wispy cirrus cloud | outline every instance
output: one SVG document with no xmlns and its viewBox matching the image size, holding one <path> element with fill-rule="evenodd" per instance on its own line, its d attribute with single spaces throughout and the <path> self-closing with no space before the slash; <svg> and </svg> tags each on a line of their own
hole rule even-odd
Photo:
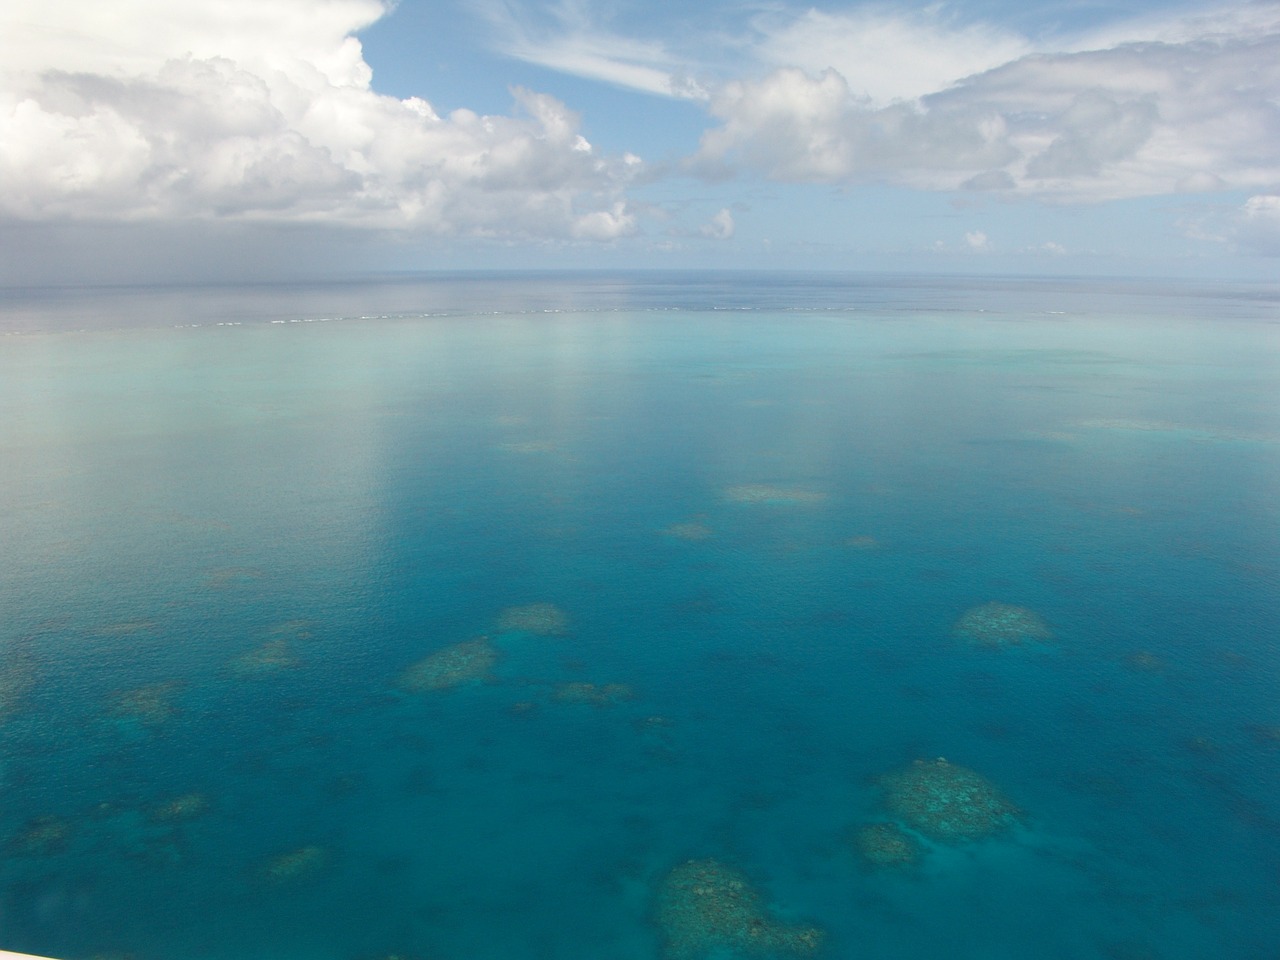
<svg viewBox="0 0 1280 960">
<path fill-rule="evenodd" d="M 959 22 L 938 5 L 919 10 L 889 7 L 860 7 L 843 13 L 780 5 L 720 7 L 713 30 L 648 18 L 643 25 L 652 32 L 643 37 L 615 23 L 616 7 L 605 8 L 588 0 L 563 0 L 548 6 L 505 0 L 487 0 L 471 7 L 489 24 L 492 48 L 506 56 L 568 74 L 662 96 L 707 100 L 715 89 L 730 81 L 762 75 L 775 68 L 798 68 L 815 74 L 827 69 L 837 69 L 856 94 L 875 104 L 919 97 L 1030 51 L 1033 45 L 1015 32 L 980 22 Z"/>
<path fill-rule="evenodd" d="M 545 9 L 528 7 L 503 0 L 489 0 L 473 7 L 489 24 L 493 32 L 492 47 L 506 56 L 556 71 L 661 96 L 704 100 L 706 92 L 686 68 L 685 61 L 670 51 L 664 42 L 620 34 L 598 21 L 589 7 L 578 0 L 564 0 Z"/>
</svg>

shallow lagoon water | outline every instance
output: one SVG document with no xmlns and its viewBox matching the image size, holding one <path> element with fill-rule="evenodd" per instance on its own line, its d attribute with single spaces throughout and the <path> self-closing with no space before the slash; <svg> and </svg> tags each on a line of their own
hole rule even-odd
<svg viewBox="0 0 1280 960">
<path fill-rule="evenodd" d="M 777 924 L 824 931 L 819 956 L 838 958 L 1273 958 L 1280 929 L 1280 300 L 1271 289 L 1047 281 L 638 275 L 617 277 L 433 277 L 287 288 L 9 291 L 0 302 L 0 644 L 0 947 L 66 958 L 329 960 L 537 958 L 659 960 L 672 942 L 657 905 L 665 878 L 686 861 L 716 862 L 755 885 Z M 915 863 L 879 865 L 859 855 L 858 830 L 888 821 L 883 777 L 941 755 L 989 780 L 1019 813 L 988 836 L 951 843 L 918 833 Z M 993 601 L 1033 610 L 1050 635 L 984 645 L 956 630 L 966 612 Z M 458 683 L 414 687 L 410 667 L 485 635 L 492 663 L 441 659 Z M 706 956 L 763 956 L 726 939 Z"/>
</svg>

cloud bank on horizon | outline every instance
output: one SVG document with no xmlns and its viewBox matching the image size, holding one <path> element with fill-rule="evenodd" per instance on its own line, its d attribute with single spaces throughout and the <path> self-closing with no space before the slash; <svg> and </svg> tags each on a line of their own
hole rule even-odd
<svg viewBox="0 0 1280 960">
<path fill-rule="evenodd" d="M 638 126 L 626 151 L 611 156 L 589 143 L 571 103 L 514 85 L 512 113 L 485 116 L 464 108 L 441 115 L 424 95 L 402 98 L 380 94 L 357 35 L 393 11 L 384 0 L 230 0 L 216 5 L 127 0 L 107 5 L 78 0 L 9 0 L 0 19 L 0 219 L 18 222 L 219 220 L 327 224 L 518 241 L 616 241 L 662 219 L 634 194 L 657 178 L 717 184 L 754 181 L 852 187 L 874 184 L 1043 204 L 1089 204 L 1139 197 L 1236 193 L 1243 198 L 1214 238 L 1260 252 L 1280 253 L 1280 3 L 1270 0 L 1157 12 L 1065 29 L 1049 23 L 1037 31 L 964 16 L 960 6 L 724 7 L 628 23 L 606 19 L 585 0 L 538 5 L 488 0 L 475 18 L 491 52 L 562 75 L 698 105 L 706 119 L 699 143 L 677 162 L 650 166 L 651 133 Z M 734 218 L 725 207 L 696 234 L 715 241 L 735 237 Z"/>
</svg>

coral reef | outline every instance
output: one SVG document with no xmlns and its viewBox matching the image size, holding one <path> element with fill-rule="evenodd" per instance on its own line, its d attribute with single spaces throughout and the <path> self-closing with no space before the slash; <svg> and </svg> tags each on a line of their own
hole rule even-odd
<svg viewBox="0 0 1280 960">
<path fill-rule="evenodd" d="M 1167 670 L 1167 662 L 1157 654 L 1145 650 L 1141 650 L 1130 654 L 1126 659 L 1127 665 L 1136 670 L 1152 673 L 1159 673 Z"/>
<path fill-rule="evenodd" d="M 158 726 L 170 720 L 178 713 L 172 701 L 180 685 L 174 680 L 147 685 L 129 690 L 116 692 L 110 698 L 109 714 L 120 719 L 135 721 L 148 726 Z"/>
<path fill-rule="evenodd" d="M 555 444 L 549 441 L 526 440 L 501 443 L 498 448 L 508 452 L 524 454 L 539 454 L 556 452 L 557 448 Z"/>
<path fill-rule="evenodd" d="M 542 602 L 506 608 L 499 614 L 498 629 L 504 632 L 523 632 L 544 635 L 558 635 L 566 632 L 569 622 L 566 613 L 554 604 Z"/>
<path fill-rule="evenodd" d="M 635 693 L 629 685 L 616 683 L 604 684 L 597 684 L 586 682 L 569 682 L 556 685 L 552 694 L 554 700 L 565 703 L 582 704 L 597 706 L 607 706 L 634 699 Z"/>
<path fill-rule="evenodd" d="M 210 570 L 207 574 L 205 584 L 209 588 L 221 590 L 244 585 L 260 579 L 263 575 L 263 571 L 257 568 L 243 567 L 225 567 Z"/>
<path fill-rule="evenodd" d="M 1024 607 L 993 601 L 967 609 L 954 626 L 955 635 L 977 646 L 990 647 L 1002 647 L 1018 645 L 1030 641 L 1040 641 L 1052 639 L 1053 635 L 1046 623 L 1033 611 Z"/>
<path fill-rule="evenodd" d="M 1256 742 L 1265 746 L 1280 747 L 1280 725 L 1252 724 L 1246 728 Z"/>
<path fill-rule="evenodd" d="M 825 935 L 819 927 L 783 923 L 770 913 L 761 895 L 740 872 L 713 859 L 688 861 L 674 868 L 664 879 L 658 892 L 656 919 L 665 941 L 668 956 L 674 960 L 697 960 L 730 956 L 791 956 L 815 952 L 822 944 Z"/>
<path fill-rule="evenodd" d="M 232 671 L 244 676 L 252 676 L 273 673 L 280 670 L 297 666 L 299 662 L 292 652 L 288 638 L 280 636 L 234 658 L 231 662 Z"/>
<path fill-rule="evenodd" d="M 633 721 L 633 727 L 640 735 L 644 751 L 651 760 L 663 764 L 671 764 L 677 761 L 679 754 L 679 743 L 673 732 L 674 722 L 669 718 L 659 715 L 650 715 Z"/>
<path fill-rule="evenodd" d="M 894 823 L 879 822 L 862 825 L 854 836 L 855 849 L 867 863 L 876 866 L 900 867 L 913 865 L 919 860 L 923 852 L 922 845 L 918 839 Z"/>
<path fill-rule="evenodd" d="M 283 884 L 313 875 L 328 863 L 330 856 L 325 848 L 314 845 L 309 845 L 274 856 L 265 863 L 261 869 L 260 874 L 263 880 L 272 884 Z"/>
<path fill-rule="evenodd" d="M 400 676 L 400 687 L 415 692 L 437 691 L 448 689 L 467 682 L 486 679 L 498 658 L 498 651 L 485 636 L 445 647 L 410 666 Z"/>
<path fill-rule="evenodd" d="M 154 620 L 136 620 L 132 621 L 123 621 L 92 628 L 91 633 L 98 637 L 120 637 L 133 636 L 139 633 L 151 631 L 155 629 L 157 625 Z"/>
<path fill-rule="evenodd" d="M 1215 756 L 1221 752 L 1221 746 L 1211 738 L 1203 735 L 1197 735 L 1182 741 L 1183 747 L 1191 753 L 1203 756 Z"/>
<path fill-rule="evenodd" d="M 174 798 L 150 810 L 148 816 L 152 821 L 164 823 L 176 823 L 191 820 L 204 815 L 210 808 L 210 802 L 206 796 L 200 793 L 192 792 Z"/>
<path fill-rule="evenodd" d="M 662 532 L 667 536 L 688 541 L 701 541 L 709 539 L 715 535 L 712 529 L 705 524 L 697 521 L 688 521 L 690 522 L 678 523 L 666 528 Z"/>
<path fill-rule="evenodd" d="M 302 640 L 310 639 L 312 635 L 311 628 L 315 623 L 310 619 L 293 619 L 292 620 L 282 621 L 272 626 L 268 632 L 271 637 L 285 637 Z"/>
<path fill-rule="evenodd" d="M 35 683 L 35 670 L 32 658 L 24 653 L 14 654 L 6 650 L 0 670 L 0 721 L 16 712 L 20 707 L 28 692 Z"/>
<path fill-rule="evenodd" d="M 183 856 L 178 828 L 181 817 L 168 818 L 156 815 L 168 806 L 145 809 L 114 802 L 101 802 L 79 819 L 83 821 L 85 833 L 91 846 L 109 848 L 117 858 L 137 861 L 150 867 L 172 867 L 182 862 Z M 180 797 L 182 809 L 189 809 L 190 801 Z M 193 811 L 189 815 L 199 815 Z"/>
<path fill-rule="evenodd" d="M 847 548 L 854 550 L 866 552 L 873 552 L 882 549 L 883 545 L 879 540 L 869 535 L 859 535 L 850 537 L 843 541 L 843 545 Z"/>
<path fill-rule="evenodd" d="M 731 502 L 749 504 L 765 504 L 796 505 L 815 504 L 823 501 L 827 498 L 825 493 L 795 487 L 786 487 L 764 484 L 738 484 L 725 488 L 724 497 Z"/>
<path fill-rule="evenodd" d="M 999 832 L 1014 823 L 1018 811 L 995 786 L 973 770 L 939 758 L 935 760 L 917 760 L 905 769 L 883 776 L 880 780 L 887 809 L 911 828 L 933 840 L 950 843 L 977 840 Z"/>
<path fill-rule="evenodd" d="M 30 820 L 10 841 L 9 846 L 15 854 L 29 856 L 45 856 L 60 852 L 64 848 L 71 833 L 71 825 L 61 817 L 50 815 L 43 815 Z"/>
</svg>

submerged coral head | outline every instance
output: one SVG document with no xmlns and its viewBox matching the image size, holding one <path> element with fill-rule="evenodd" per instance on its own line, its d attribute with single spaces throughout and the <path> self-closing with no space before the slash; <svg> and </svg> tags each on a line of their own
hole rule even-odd
<svg viewBox="0 0 1280 960">
<path fill-rule="evenodd" d="M 934 760 L 916 760 L 908 768 L 888 774 L 881 778 L 886 808 L 910 828 L 930 839 L 946 843 L 972 841 L 993 835 L 1006 829 L 1016 821 L 1018 810 L 993 783 L 969 768 L 939 758 Z"/>
<path fill-rule="evenodd" d="M 72 831 L 70 823 L 61 817 L 54 815 L 43 815 L 32 819 L 15 835 L 9 839 L 9 848 L 12 853 L 25 856 L 45 856 L 60 852 L 64 849 Z"/>
<path fill-rule="evenodd" d="M 327 864 L 330 858 L 329 852 L 325 848 L 315 845 L 310 845 L 276 855 L 268 860 L 263 866 L 261 872 L 262 879 L 269 883 L 276 884 L 288 883 L 314 874 Z"/>
<path fill-rule="evenodd" d="M 558 702 L 599 706 L 608 706 L 635 699 L 635 693 L 629 685 L 620 683 L 598 684 L 578 681 L 559 684 L 553 689 L 552 697 Z"/>
<path fill-rule="evenodd" d="M 656 920 L 665 940 L 667 956 L 675 960 L 715 960 L 727 956 L 790 956 L 815 952 L 822 944 L 826 934 L 818 927 L 783 922 L 767 908 L 763 896 L 742 873 L 714 859 L 687 861 L 671 870 L 663 880 L 658 893 Z"/>
<path fill-rule="evenodd" d="M 801 505 L 811 505 L 823 502 L 826 498 L 826 493 L 805 488 L 758 483 L 730 485 L 724 489 L 724 498 L 730 502 L 746 504 Z"/>
<path fill-rule="evenodd" d="M 678 539 L 689 541 L 702 541 L 714 537 L 714 532 L 707 524 L 697 521 L 687 521 L 689 522 L 678 523 L 666 528 L 662 532 L 666 535 Z"/>
<path fill-rule="evenodd" d="M 977 646 L 990 647 L 1014 646 L 1028 642 L 1051 640 L 1054 634 L 1041 617 L 1028 608 L 995 601 L 968 608 L 955 624 L 954 631 L 957 636 Z"/>
<path fill-rule="evenodd" d="M 498 651 L 489 641 L 487 637 L 480 637 L 448 646 L 435 652 L 406 668 L 401 675 L 399 682 L 401 687 L 412 692 L 425 692 L 446 690 L 468 682 L 488 679 L 491 670 L 498 660 Z"/>
<path fill-rule="evenodd" d="M 522 632 L 543 635 L 560 635 L 567 631 L 569 620 L 567 614 L 553 603 L 539 602 L 504 609 L 499 616 L 498 629 L 503 632 Z"/>
<path fill-rule="evenodd" d="M 178 681 L 165 681 L 113 693 L 110 698 L 109 715 L 117 719 L 137 722 L 149 726 L 158 726 L 174 718 L 179 711 L 172 701 L 181 685 Z"/>
<path fill-rule="evenodd" d="M 921 841 L 896 823 L 878 822 L 863 825 L 858 830 L 854 838 L 855 849 L 868 864 L 880 867 L 903 867 L 913 865 L 920 859 L 922 852 Z"/>
<path fill-rule="evenodd" d="M 203 815 L 210 809 L 210 802 L 206 796 L 196 791 L 179 796 L 151 809 L 149 815 L 152 820 L 159 822 L 179 822 L 194 819 Z"/>
</svg>

